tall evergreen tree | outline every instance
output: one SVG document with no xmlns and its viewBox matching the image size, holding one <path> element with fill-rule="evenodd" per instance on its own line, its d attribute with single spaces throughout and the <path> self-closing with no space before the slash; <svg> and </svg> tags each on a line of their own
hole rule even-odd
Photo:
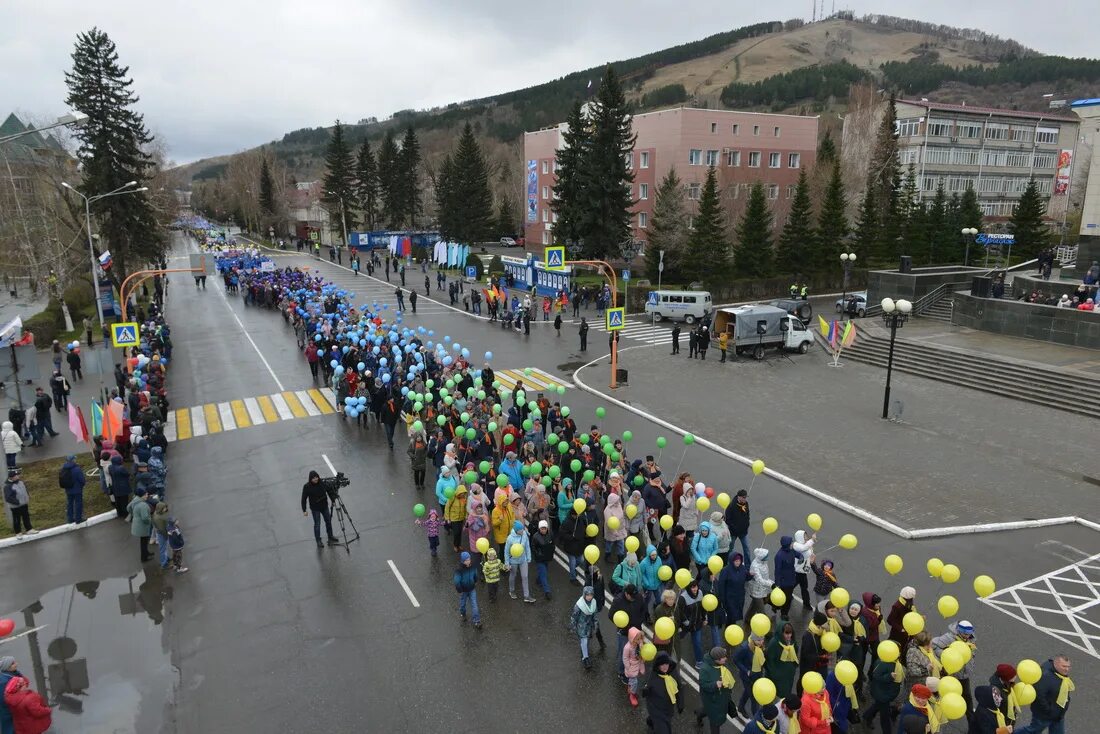
<svg viewBox="0 0 1100 734">
<path fill-rule="evenodd" d="M 622 87 L 612 67 L 608 64 L 592 107 L 591 140 L 582 168 L 584 185 L 585 204 L 582 214 L 582 230 L 586 255 L 597 260 L 618 255 L 620 245 L 632 237 L 631 218 L 633 174 L 626 161 L 632 153 L 636 137 L 633 133 L 630 112 Z"/>
<path fill-rule="evenodd" d="M 1009 227 L 1015 238 L 1013 250 L 1026 258 L 1035 257 L 1047 243 L 1047 227 L 1043 220 L 1045 213 L 1045 204 L 1040 196 L 1034 179 L 1031 179 L 1023 192 L 1014 212 Z"/>
<path fill-rule="evenodd" d="M 378 167 L 373 151 L 368 140 L 364 140 L 358 151 L 356 163 L 356 191 L 358 206 L 362 213 L 364 226 L 369 232 L 377 229 L 379 210 L 380 186 Z"/>
<path fill-rule="evenodd" d="M 495 233 L 494 238 L 505 237 L 510 237 L 516 235 L 516 226 L 517 220 L 515 212 L 515 200 L 506 192 L 499 197 L 497 204 L 497 211 L 495 223 Z"/>
<path fill-rule="evenodd" d="M 731 269 L 731 246 L 724 219 L 724 214 L 719 193 L 715 168 L 710 166 L 707 172 L 693 225 L 687 236 L 686 246 L 680 259 L 680 277 L 686 281 L 696 281 L 717 282 L 727 277 Z"/>
<path fill-rule="evenodd" d="M 550 207 L 557 216 L 553 231 L 555 243 L 562 244 L 583 237 L 583 209 L 587 199 L 584 176 L 584 164 L 590 144 L 589 124 L 580 101 L 576 101 L 566 121 L 566 128 L 562 135 L 562 144 L 556 152 L 556 163 L 557 175 Z"/>
<path fill-rule="evenodd" d="M 842 243 L 849 230 L 846 214 L 847 200 L 839 161 L 834 161 L 831 175 L 818 216 L 817 236 L 814 240 L 814 246 L 808 259 L 814 272 L 824 272 L 832 267 L 834 259 L 839 256 L 842 249 Z"/>
<path fill-rule="evenodd" d="M 880 226 L 880 220 L 876 206 L 875 192 L 869 185 L 865 190 L 857 215 L 854 234 L 854 249 L 860 260 L 866 263 L 872 255 L 879 256 Z"/>
<path fill-rule="evenodd" d="M 898 152 L 898 140 L 896 128 L 896 109 L 895 98 L 891 96 L 878 130 L 868 169 L 868 184 L 874 194 L 876 211 L 883 215 L 891 209 L 891 200 L 895 196 L 900 182 Z"/>
<path fill-rule="evenodd" d="M 959 219 L 960 231 L 962 227 L 981 229 L 983 219 L 983 215 L 976 192 L 972 186 L 968 186 L 966 190 L 961 197 L 959 205 Z"/>
<path fill-rule="evenodd" d="M 377 160 L 381 223 L 386 227 L 394 229 L 401 227 L 401 204 L 399 151 L 396 144 L 392 127 L 386 133 L 380 145 Z"/>
<path fill-rule="evenodd" d="M 951 245 L 954 239 L 948 229 L 947 206 L 947 197 L 942 179 L 938 185 L 935 195 L 927 209 L 925 228 L 925 232 L 927 239 L 928 264 L 937 264 L 947 262 Z"/>
<path fill-rule="evenodd" d="M 121 65 L 115 44 L 104 31 L 94 28 L 78 35 L 72 57 L 73 69 L 65 74 L 68 93 L 65 104 L 88 118 L 86 123 L 74 132 L 80 143 L 77 156 L 82 166 L 82 181 L 79 188 L 87 197 L 122 189 L 132 180 L 141 188 L 153 174 L 154 161 L 146 151 L 154 139 L 145 126 L 143 116 L 133 109 L 140 98 L 133 92 L 128 67 Z M 107 274 L 118 287 L 129 272 L 165 255 L 163 233 L 145 191 L 103 198 L 92 206 L 102 238 L 101 247 L 111 251 L 114 264 Z"/>
<path fill-rule="evenodd" d="M 810 182 L 805 169 L 798 172 L 798 184 L 794 190 L 794 197 L 791 201 L 791 211 L 775 249 L 775 268 L 778 273 L 794 276 L 807 271 L 807 258 L 813 246 L 814 233 L 813 206 L 810 202 Z"/>
<path fill-rule="evenodd" d="M 419 173 L 421 159 L 420 146 L 413 127 L 409 125 L 404 135 L 398 160 L 399 176 L 396 183 L 399 192 L 400 220 L 400 225 L 408 229 L 414 229 L 422 211 L 422 206 Z"/>
<path fill-rule="evenodd" d="M 915 168 L 914 164 L 909 164 L 904 177 L 898 199 L 897 216 L 901 226 L 900 231 L 899 255 L 910 254 L 914 251 L 912 224 L 911 220 L 916 209 L 919 204 L 919 193 L 917 188 Z"/>
<path fill-rule="evenodd" d="M 902 246 L 904 220 L 900 213 L 904 206 L 902 200 L 905 194 L 900 166 L 894 165 L 892 171 L 892 181 L 885 202 L 885 209 L 879 212 L 881 227 L 878 243 L 877 257 L 880 262 L 889 265 L 896 263 Z"/>
<path fill-rule="evenodd" d="M 353 155 L 345 138 L 342 124 L 337 120 L 328 144 L 325 155 L 326 170 L 323 179 L 323 192 L 321 198 L 330 213 L 330 224 L 334 232 L 338 232 L 342 239 L 345 225 L 349 233 L 355 224 L 353 207 L 357 201 L 355 167 Z"/>
<path fill-rule="evenodd" d="M 817 165 L 830 165 L 839 158 L 838 152 L 830 131 L 826 131 L 819 144 L 817 155 Z"/>
<path fill-rule="evenodd" d="M 457 212 L 455 236 L 458 241 L 466 243 L 482 242 L 491 238 L 493 227 L 493 204 L 487 164 L 468 121 L 460 136 L 457 147 L 453 155 L 454 175 L 453 197 Z"/>
<path fill-rule="evenodd" d="M 688 222 L 683 185 L 673 166 L 659 183 L 655 195 L 653 214 L 649 228 L 649 237 L 645 255 L 647 277 L 653 282 L 663 281 L 676 282 L 682 280 L 683 260 L 687 250 Z M 659 272 L 660 250 L 664 251 L 664 274 Z"/>
<path fill-rule="evenodd" d="M 259 203 L 262 213 L 268 217 L 275 215 L 276 207 L 274 189 L 274 184 L 266 156 L 262 161 L 259 187 L 260 191 L 259 198 Z"/>
<path fill-rule="evenodd" d="M 772 226 L 773 216 L 769 208 L 763 185 L 758 182 L 752 188 L 747 206 L 736 229 L 737 241 L 734 252 L 735 273 L 741 278 L 765 278 L 774 274 L 774 266 L 772 244 Z"/>
<path fill-rule="evenodd" d="M 434 188 L 436 203 L 438 225 L 441 237 L 447 240 L 461 240 L 459 233 L 461 228 L 460 219 L 460 206 L 457 195 L 457 180 L 456 167 L 452 156 L 449 152 L 444 157 L 440 165 Z"/>
</svg>

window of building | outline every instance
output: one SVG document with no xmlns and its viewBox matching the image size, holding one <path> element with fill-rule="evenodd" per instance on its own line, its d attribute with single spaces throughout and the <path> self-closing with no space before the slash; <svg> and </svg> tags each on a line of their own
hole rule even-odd
<svg viewBox="0 0 1100 734">
<path fill-rule="evenodd" d="M 1033 129 L 1029 127 L 1012 126 L 1011 131 L 1011 138 L 1014 142 L 1025 143 L 1030 143 L 1033 135 Z"/>
<path fill-rule="evenodd" d="M 1035 142 L 1038 144 L 1053 144 L 1057 143 L 1058 136 L 1059 132 L 1057 128 L 1043 128 L 1041 127 L 1036 129 L 1035 138 Z"/>
<path fill-rule="evenodd" d="M 1030 177 L 1016 176 L 1007 179 L 1006 192 L 1016 194 L 1022 194 L 1026 188 Z"/>
<path fill-rule="evenodd" d="M 953 125 L 952 121 L 948 120 L 934 119 L 930 118 L 927 123 L 927 134 L 931 137 L 950 137 Z"/>
<path fill-rule="evenodd" d="M 786 186 L 786 198 L 789 199 L 793 198 L 796 189 L 796 185 L 790 184 Z"/>
<path fill-rule="evenodd" d="M 753 134 L 754 136 L 758 136 L 760 132 L 760 126 L 758 125 L 754 125 L 753 128 Z"/>
<path fill-rule="evenodd" d="M 941 179 L 939 177 L 932 175 L 926 175 L 922 176 L 918 176 L 918 185 L 921 191 L 926 192 L 934 192 L 936 189 Z"/>
<path fill-rule="evenodd" d="M 702 161 L 702 149 L 691 149 L 689 152 L 689 165 L 701 165 Z"/>
<path fill-rule="evenodd" d="M 925 162 L 931 164 L 946 164 L 951 163 L 952 149 L 940 146 L 929 146 L 925 152 Z"/>
<path fill-rule="evenodd" d="M 1034 156 L 1034 160 L 1033 167 L 1039 169 L 1054 168 L 1056 163 L 1057 157 L 1056 153 L 1036 153 Z"/>
<path fill-rule="evenodd" d="M 776 152 L 769 153 L 769 168 L 779 168 L 781 165 L 781 154 Z"/>
<path fill-rule="evenodd" d="M 915 164 L 919 162 L 919 156 L 920 148 L 918 147 L 899 148 L 899 153 L 898 155 L 900 164 L 903 165 Z"/>
<path fill-rule="evenodd" d="M 649 196 L 649 185 L 645 183 L 641 183 L 639 186 L 639 200 L 648 200 Z"/>
<path fill-rule="evenodd" d="M 988 122 L 985 127 L 985 138 L 988 140 L 1007 140 L 1009 127 L 1005 124 Z"/>
<path fill-rule="evenodd" d="M 964 122 L 959 121 L 956 125 L 956 133 L 955 137 L 962 139 L 976 139 L 982 136 L 982 126 L 980 123 Z"/>
<path fill-rule="evenodd" d="M 647 228 L 648 216 L 647 212 L 638 212 L 638 228 L 643 229 Z"/>
<path fill-rule="evenodd" d="M 956 148 L 951 149 L 950 163 L 955 165 L 978 166 L 980 158 L 980 149 Z"/>
<path fill-rule="evenodd" d="M 985 149 L 982 153 L 982 165 L 992 167 L 1002 167 L 1006 165 L 1007 155 L 1007 151 L 995 149 Z"/>
<path fill-rule="evenodd" d="M 552 167 L 555 174 L 560 170 L 560 165 L 556 158 L 553 162 L 553 166 Z"/>
<path fill-rule="evenodd" d="M 555 224 L 558 222 L 558 216 L 559 216 L 557 212 L 553 212 L 551 218 L 552 223 Z"/>
<path fill-rule="evenodd" d="M 780 127 L 776 125 L 773 129 L 773 137 L 777 138 L 780 137 Z"/>
<path fill-rule="evenodd" d="M 541 220 L 544 224 L 549 221 L 549 210 L 544 207 L 541 211 Z"/>
<path fill-rule="evenodd" d="M 549 187 L 545 185 L 542 188 L 542 196 L 541 198 L 545 200 L 549 198 Z"/>
<path fill-rule="evenodd" d="M 1052 183 L 1051 179 L 1036 179 L 1036 186 L 1037 190 L 1040 194 L 1047 195 L 1051 195 Z"/>
<path fill-rule="evenodd" d="M 945 190 L 949 193 L 961 193 L 974 186 L 975 180 L 973 176 L 959 175 L 950 176 L 946 179 Z"/>
<path fill-rule="evenodd" d="M 541 243 L 544 245 L 549 245 L 550 243 L 549 236 L 550 234 L 548 230 L 543 230 L 541 237 Z"/>
<path fill-rule="evenodd" d="M 788 167 L 794 169 L 800 168 L 800 153 L 789 153 L 788 156 Z"/>
<path fill-rule="evenodd" d="M 912 137 L 920 135 L 920 122 L 919 118 L 908 118 L 896 121 L 896 129 L 899 137 Z"/>
<path fill-rule="evenodd" d="M 760 152 L 755 151 L 749 153 L 749 157 L 748 166 L 756 168 L 760 167 L 761 156 Z"/>
<path fill-rule="evenodd" d="M 710 130 L 712 134 L 717 133 L 717 123 L 715 122 L 711 122 L 710 125 Z"/>
<path fill-rule="evenodd" d="M 988 176 L 983 176 L 978 182 L 978 193 L 1001 193 L 1004 191 L 1005 181 L 1004 177 Z"/>
<path fill-rule="evenodd" d="M 1016 202 L 1010 201 L 980 201 L 979 206 L 984 216 L 997 217 L 1005 217 L 1012 216 L 1015 210 Z"/>
<path fill-rule="evenodd" d="M 688 200 L 699 200 L 701 196 L 701 183 L 692 183 L 688 185 Z"/>
<path fill-rule="evenodd" d="M 1011 167 L 1024 168 L 1029 167 L 1030 163 L 1031 155 L 1029 152 L 1008 152 L 1005 157 L 1005 165 Z"/>
<path fill-rule="evenodd" d="M 779 190 L 779 186 L 776 184 L 768 184 L 766 191 L 768 200 L 774 200 L 778 198 Z"/>
<path fill-rule="evenodd" d="M 739 135 L 739 124 L 733 124 L 732 127 L 732 133 L 735 135 Z"/>
<path fill-rule="evenodd" d="M 732 150 L 727 152 L 727 165 L 733 167 L 739 167 L 741 164 L 741 152 Z"/>
<path fill-rule="evenodd" d="M 644 151 L 639 153 L 639 167 L 643 169 L 649 169 L 649 151 Z"/>
<path fill-rule="evenodd" d="M 713 166 L 717 166 L 719 163 L 719 150 L 706 150 L 706 164 L 708 167 Z"/>
<path fill-rule="evenodd" d="M 541 171 L 543 175 L 549 174 L 549 161 L 543 160 L 541 163 Z"/>
</svg>

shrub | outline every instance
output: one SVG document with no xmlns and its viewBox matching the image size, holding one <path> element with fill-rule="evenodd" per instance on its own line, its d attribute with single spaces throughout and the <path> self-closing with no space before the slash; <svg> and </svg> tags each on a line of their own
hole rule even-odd
<svg viewBox="0 0 1100 734">
<path fill-rule="evenodd" d="M 34 334 L 35 344 L 40 348 L 48 346 L 64 331 L 64 320 L 60 302 L 52 298 L 44 311 L 31 317 L 24 322 L 24 328 Z"/>
</svg>

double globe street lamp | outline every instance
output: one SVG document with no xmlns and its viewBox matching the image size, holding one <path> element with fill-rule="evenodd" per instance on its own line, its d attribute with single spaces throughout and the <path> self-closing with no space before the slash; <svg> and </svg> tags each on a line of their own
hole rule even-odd
<svg viewBox="0 0 1100 734">
<path fill-rule="evenodd" d="M 961 229 L 961 233 L 965 239 L 966 245 L 964 260 L 964 267 L 968 266 L 969 255 L 969 251 L 971 243 L 974 242 L 974 238 L 978 235 L 979 231 L 977 228 L 971 227 L 965 227 Z"/>
<path fill-rule="evenodd" d="M 843 293 L 841 301 L 842 307 L 848 313 L 847 294 L 847 290 L 849 286 L 851 270 L 857 259 L 856 253 L 841 253 L 840 258 L 843 269 Z"/>
<path fill-rule="evenodd" d="M 908 300 L 900 299 L 896 301 L 888 297 L 881 301 L 884 324 L 890 328 L 890 339 L 886 381 L 882 414 L 882 419 L 887 419 L 891 386 L 892 367 L 897 329 L 902 327 L 908 320 L 913 306 Z"/>
</svg>

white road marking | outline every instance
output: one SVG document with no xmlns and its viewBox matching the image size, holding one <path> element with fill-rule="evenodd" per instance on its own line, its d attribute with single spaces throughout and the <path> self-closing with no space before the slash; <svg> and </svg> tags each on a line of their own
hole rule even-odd
<svg viewBox="0 0 1100 734">
<path fill-rule="evenodd" d="M 332 389 L 328 387 L 323 387 L 320 391 L 326 398 L 330 404 L 334 409 L 337 407 L 335 394 Z"/>
<path fill-rule="evenodd" d="M 190 411 L 192 423 L 192 435 L 195 437 L 202 436 L 207 434 L 207 427 L 203 407 L 203 405 L 191 407 Z"/>
<path fill-rule="evenodd" d="M 175 410 L 168 410 L 168 417 L 164 425 L 164 436 L 168 442 L 174 442 L 177 438 L 176 417 Z"/>
<path fill-rule="evenodd" d="M 419 608 L 420 605 L 415 596 L 396 566 L 393 560 L 386 560 L 389 566 L 401 586 L 405 592 L 414 608 Z"/>
<path fill-rule="evenodd" d="M 263 413 L 255 397 L 248 397 L 243 399 L 250 418 L 253 425 L 261 425 L 267 422 Z"/>
<path fill-rule="evenodd" d="M 321 415 L 321 412 L 316 406 L 306 390 L 297 390 L 295 393 L 303 407 L 306 411 L 308 415 L 312 417 Z"/>
<path fill-rule="evenodd" d="M 284 397 L 281 394 L 277 393 L 269 396 L 279 415 L 280 420 L 290 420 L 294 418 L 293 412 L 291 410 Z"/>
<path fill-rule="evenodd" d="M 218 403 L 219 415 L 223 430 L 235 430 L 237 427 L 230 403 L 226 402 Z"/>
</svg>

